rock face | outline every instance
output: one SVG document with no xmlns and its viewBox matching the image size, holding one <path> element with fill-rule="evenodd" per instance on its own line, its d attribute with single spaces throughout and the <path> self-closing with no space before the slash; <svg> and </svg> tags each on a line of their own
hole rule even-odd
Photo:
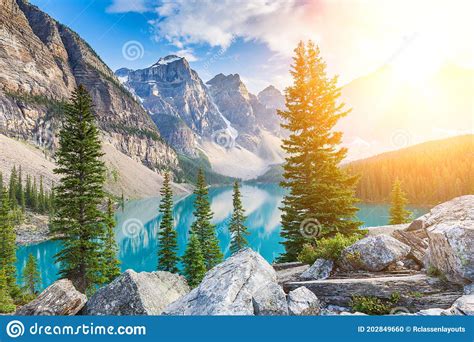
<svg viewBox="0 0 474 342">
<path fill-rule="evenodd" d="M 342 253 L 341 262 L 341 266 L 349 270 L 356 270 L 379 271 L 384 269 L 388 266 L 407 256 L 411 248 L 390 236 L 384 235 L 378 235 L 376 236 L 370 236 L 360 240 L 345 249 Z"/>
<path fill-rule="evenodd" d="M 429 264 L 441 271 L 449 280 L 461 283 L 468 283 L 474 281 L 474 195 L 468 195 L 456 198 L 435 207 L 424 218 L 424 225 L 428 235 L 429 241 Z"/>
<path fill-rule="evenodd" d="M 160 140 L 159 132 L 153 122 L 143 108 L 119 82 L 112 72 L 86 42 L 74 32 L 24 0 L 10 1 L 5 0 L 1 2 L 0 21 L 0 133 L 10 137 L 20 138 L 48 150 L 54 150 L 58 143 L 59 116 L 64 101 L 68 99 L 76 86 L 82 83 L 91 94 L 98 123 L 101 130 L 103 140 L 109 142 L 117 150 L 153 169 L 171 166 L 177 168 L 177 157 L 174 151 Z"/>
<path fill-rule="evenodd" d="M 282 292 L 278 290 L 275 270 L 258 254 L 251 249 L 247 248 L 240 251 L 208 272 L 199 286 L 186 295 L 170 305 L 165 309 L 164 314 L 171 315 L 251 315 L 278 310 L 275 306 L 282 301 Z"/>
<path fill-rule="evenodd" d="M 289 292 L 288 297 L 288 310 L 290 315 L 299 315 L 297 316 L 306 315 L 318 315 L 320 312 L 320 304 L 318 299 L 315 294 L 303 286 Z"/>
<path fill-rule="evenodd" d="M 83 308 L 88 298 L 83 294 L 76 290 L 71 281 L 67 279 L 62 279 L 55 282 L 44 290 L 36 299 L 18 309 L 15 315 L 58 315 L 62 316 L 69 315 L 75 315 Z"/>
<path fill-rule="evenodd" d="M 334 262 L 331 260 L 321 259 L 317 259 L 312 266 L 303 273 L 300 276 L 301 279 L 308 280 L 313 280 L 326 279 L 329 277 L 334 266 Z"/>
<path fill-rule="evenodd" d="M 85 311 L 86 315 L 159 315 L 167 305 L 187 294 L 190 290 L 184 277 L 167 272 L 143 272 L 137 273 L 132 270 L 128 270 L 121 275 L 108 285 L 100 289 L 91 297 L 86 306 Z"/>
</svg>

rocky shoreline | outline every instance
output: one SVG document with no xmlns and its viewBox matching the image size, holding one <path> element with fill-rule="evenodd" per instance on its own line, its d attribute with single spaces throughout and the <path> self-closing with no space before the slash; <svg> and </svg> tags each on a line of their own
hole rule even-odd
<svg viewBox="0 0 474 342">
<path fill-rule="evenodd" d="M 372 301 L 386 310 L 385 314 L 422 315 L 474 315 L 474 195 L 457 198 L 437 206 L 424 216 L 403 227 L 380 228 L 371 230 L 367 236 L 345 249 L 340 259 L 334 261 L 319 259 L 312 265 L 293 263 L 270 265 L 259 254 L 248 248 L 242 250 L 209 271 L 199 286 L 190 290 L 184 277 L 166 272 L 136 272 L 128 270 L 88 299 L 74 288 L 68 279 L 59 280 L 49 287 L 34 301 L 18 309 L 17 314 L 22 315 L 48 314 L 53 315 L 309 315 L 362 315 L 357 309 L 361 307 L 354 304 L 355 299 Z"/>
</svg>

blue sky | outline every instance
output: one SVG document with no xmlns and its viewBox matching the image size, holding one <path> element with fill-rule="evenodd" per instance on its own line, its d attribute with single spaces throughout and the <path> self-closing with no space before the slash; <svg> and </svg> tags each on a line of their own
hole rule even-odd
<svg viewBox="0 0 474 342">
<path fill-rule="evenodd" d="M 288 72 L 293 49 L 299 40 L 313 39 L 320 47 L 322 55 L 327 62 L 329 74 L 338 74 L 342 84 L 369 73 L 386 64 L 398 64 L 401 70 L 408 70 L 412 73 L 423 72 L 432 72 L 448 61 L 473 68 L 473 46 L 467 43 L 474 40 L 470 14 L 474 13 L 473 2 L 468 0 L 418 0 L 414 2 L 405 0 L 228 0 L 85 0 L 31 0 L 31 2 L 80 34 L 113 70 L 122 67 L 136 69 L 150 66 L 161 57 L 170 54 L 184 55 L 205 82 L 218 73 L 239 73 L 251 92 L 256 93 L 271 83 L 281 89 L 290 84 L 291 78 Z"/>
<path fill-rule="evenodd" d="M 76 31 L 91 45 L 112 70 L 124 67 L 135 69 L 147 67 L 154 63 L 161 57 L 178 52 L 188 58 L 192 67 L 196 70 L 205 82 L 219 73 L 229 74 L 240 73 L 253 92 L 257 92 L 272 83 L 263 76 L 262 66 L 274 55 L 263 43 L 255 42 L 246 42 L 241 38 L 236 38 L 231 45 L 224 50 L 219 46 L 212 47 L 207 44 L 193 44 L 192 57 L 165 39 L 158 40 L 149 21 L 160 19 L 159 15 L 152 12 L 136 13 L 132 12 L 118 13 L 110 13 L 109 8 L 113 1 L 103 0 L 75 0 L 67 1 L 31 0 L 30 2 L 49 14 L 54 18 Z M 143 54 L 138 58 L 126 58 L 122 50 L 129 41 L 133 45 L 136 41 L 143 46 Z M 284 58 L 282 68 L 287 69 L 292 58 Z"/>
</svg>

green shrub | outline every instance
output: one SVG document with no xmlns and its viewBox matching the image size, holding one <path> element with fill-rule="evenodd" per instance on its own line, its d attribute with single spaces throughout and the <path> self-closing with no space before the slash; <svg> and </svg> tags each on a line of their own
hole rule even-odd
<svg viewBox="0 0 474 342">
<path fill-rule="evenodd" d="M 357 241 L 362 237 L 358 234 L 350 236 L 346 236 L 338 232 L 334 237 L 322 238 L 316 241 L 316 246 L 308 243 L 304 245 L 302 250 L 298 256 L 298 261 L 308 264 L 312 264 L 316 259 L 321 258 L 336 261 L 340 258 L 343 250 Z"/>
<path fill-rule="evenodd" d="M 384 300 L 376 297 L 370 296 L 353 296 L 350 305 L 353 311 L 365 313 L 371 315 L 380 315 L 389 314 L 394 306 L 400 301 L 401 297 L 400 292 L 393 292 L 388 299 Z"/>
<path fill-rule="evenodd" d="M 382 315 L 390 313 L 391 306 L 386 303 L 380 299 L 376 297 L 357 296 L 353 296 L 350 305 L 354 312 L 360 312 L 371 315 Z"/>
</svg>

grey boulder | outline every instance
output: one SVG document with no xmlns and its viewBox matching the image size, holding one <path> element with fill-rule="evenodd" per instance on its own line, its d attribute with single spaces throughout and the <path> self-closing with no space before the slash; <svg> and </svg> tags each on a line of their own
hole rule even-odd
<svg viewBox="0 0 474 342">
<path fill-rule="evenodd" d="M 286 295 L 281 286 L 276 283 L 272 282 L 267 284 L 267 286 L 253 296 L 252 301 L 253 299 L 254 314 L 257 315 L 269 316 L 282 315 L 288 315 L 288 306 L 287 302 Z"/>
<path fill-rule="evenodd" d="M 331 260 L 322 259 L 320 258 L 315 261 L 312 266 L 300 275 L 300 278 L 306 280 L 319 280 L 326 279 L 329 277 L 334 266 L 334 262 Z"/>
<path fill-rule="evenodd" d="M 62 279 L 55 282 L 44 290 L 35 300 L 21 307 L 17 310 L 16 315 L 31 315 L 64 316 L 77 314 L 84 306 L 87 300 L 87 297 L 76 289 L 70 280 L 66 279 Z"/>
<path fill-rule="evenodd" d="M 157 272 L 142 272 L 138 273 L 132 270 L 127 270 L 108 285 L 100 289 L 91 297 L 86 306 L 85 311 L 86 315 L 159 315 L 167 305 L 187 294 L 190 290 L 184 277 L 168 272 L 159 271 Z"/>
<path fill-rule="evenodd" d="M 428 263 L 440 271 L 451 281 L 463 284 L 469 283 L 474 281 L 474 195 L 468 195 L 459 197 L 434 207 L 426 217 L 424 224 L 428 235 L 429 243 Z"/>
<path fill-rule="evenodd" d="M 252 315 L 275 310 L 269 308 L 280 302 L 282 298 L 282 292 L 277 289 L 277 282 L 276 273 L 272 266 L 257 253 L 247 247 L 208 271 L 200 285 L 183 297 L 170 305 L 165 309 L 164 314 L 171 315 Z"/>
<path fill-rule="evenodd" d="M 463 315 L 474 316 L 474 295 L 464 295 L 456 300 L 453 304 L 452 306 L 449 310 L 451 314 L 456 315 Z"/>
<path fill-rule="evenodd" d="M 318 299 L 314 293 L 308 289 L 306 287 L 302 286 L 288 293 L 288 310 L 290 315 L 296 315 L 300 316 L 305 315 L 319 315 L 321 308 L 320 303 Z"/>
<path fill-rule="evenodd" d="M 406 257 L 410 251 L 410 247 L 394 238 L 387 235 L 378 235 L 374 236 L 369 236 L 358 241 L 352 245 L 344 249 L 341 256 L 340 265 L 344 268 L 350 270 L 380 271 L 402 259 Z"/>
</svg>

